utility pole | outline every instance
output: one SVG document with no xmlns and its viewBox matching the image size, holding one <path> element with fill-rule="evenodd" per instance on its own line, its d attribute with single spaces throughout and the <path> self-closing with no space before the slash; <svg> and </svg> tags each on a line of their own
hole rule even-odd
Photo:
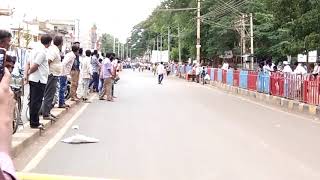
<svg viewBox="0 0 320 180">
<path fill-rule="evenodd" d="M 128 59 L 129 51 L 129 43 L 127 41 L 127 48 L 126 55 L 126 59 Z"/>
<path fill-rule="evenodd" d="M 77 26 L 78 30 L 77 36 L 78 38 L 79 43 L 80 41 L 80 19 L 77 19 L 77 24 L 78 28 Z"/>
<path fill-rule="evenodd" d="M 157 39 L 156 48 L 157 52 L 156 50 L 157 54 L 157 63 L 159 60 L 159 37 L 157 34 Z"/>
<path fill-rule="evenodd" d="M 162 62 L 162 53 L 163 39 L 162 33 L 161 31 L 160 38 L 160 62 Z"/>
<path fill-rule="evenodd" d="M 201 43 L 200 39 L 201 31 L 200 27 L 201 29 L 201 1 L 199 0 L 197 0 L 198 4 L 197 13 L 197 46 L 196 44 L 197 52 L 197 57 L 196 59 L 199 64 L 200 62 Z"/>
<path fill-rule="evenodd" d="M 168 27 L 168 59 L 170 62 L 170 27 Z"/>
<path fill-rule="evenodd" d="M 122 50 L 123 48 L 122 55 L 123 53 L 122 58 L 123 60 L 125 57 L 125 44 L 123 44 L 122 48 L 123 46 Z"/>
<path fill-rule="evenodd" d="M 182 62 L 181 57 L 181 46 L 180 33 L 180 25 L 178 25 L 178 42 L 179 56 L 179 62 Z"/>
<path fill-rule="evenodd" d="M 113 37 L 113 53 L 117 52 L 116 51 L 116 46 L 115 48 L 116 44 L 116 39 L 117 38 Z"/>
<path fill-rule="evenodd" d="M 120 52 L 120 41 L 118 39 L 118 50 L 117 55 L 119 58 Z"/>
<path fill-rule="evenodd" d="M 245 39 L 246 35 L 245 33 L 246 27 L 245 20 L 245 16 L 243 13 L 241 20 L 241 26 L 242 26 L 241 30 L 242 46 L 242 55 L 244 56 L 246 53 L 246 37 Z M 244 59 L 243 62 L 244 64 Z"/>
<path fill-rule="evenodd" d="M 130 47 L 130 53 L 129 57 L 130 55 L 130 61 L 132 57 L 132 50 L 131 52 L 132 49 Z"/>
<path fill-rule="evenodd" d="M 254 14 L 250 13 L 250 32 L 251 48 L 251 69 L 255 68 L 253 67 L 254 63 L 254 42 L 253 35 L 254 37 L 253 28 L 253 15 Z"/>
</svg>

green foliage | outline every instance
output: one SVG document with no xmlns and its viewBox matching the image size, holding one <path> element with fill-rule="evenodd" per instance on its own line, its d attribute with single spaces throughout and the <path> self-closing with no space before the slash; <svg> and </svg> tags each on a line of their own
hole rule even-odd
<svg viewBox="0 0 320 180">
<path fill-rule="evenodd" d="M 104 34 L 103 33 L 101 42 L 102 44 L 102 52 L 106 53 L 109 52 L 113 52 L 113 47 L 114 37 L 112 35 L 108 34 Z"/>
<path fill-rule="evenodd" d="M 272 57 L 276 60 L 280 60 L 287 55 L 294 55 L 316 49 L 320 50 L 320 0 L 314 0 L 234 0 L 228 1 L 236 4 L 240 4 L 245 1 L 242 6 L 237 6 L 237 10 L 228 8 L 227 5 L 221 6 L 221 0 L 207 0 L 202 2 L 201 14 L 207 16 L 206 20 L 202 21 L 201 28 L 201 59 L 212 59 L 221 55 L 226 51 L 233 50 L 234 54 L 240 55 L 240 36 L 234 26 L 235 22 L 238 18 L 237 11 L 246 14 L 253 13 L 254 21 L 254 38 L 255 56 L 259 58 Z M 143 55 L 145 51 L 154 47 L 156 37 L 161 34 L 164 38 L 164 44 L 163 48 L 167 48 L 167 28 L 170 27 L 172 35 L 171 45 L 172 49 L 171 54 L 172 59 L 178 60 L 178 48 L 177 27 L 180 26 L 181 32 L 180 40 L 181 40 L 182 57 L 185 61 L 188 57 L 195 58 L 196 48 L 196 10 L 184 11 L 162 11 L 166 9 L 195 8 L 197 4 L 195 0 L 164 0 L 146 20 L 136 25 L 132 31 L 130 42 L 133 49 L 133 57 Z M 218 8 L 221 13 L 216 13 Z"/>
</svg>

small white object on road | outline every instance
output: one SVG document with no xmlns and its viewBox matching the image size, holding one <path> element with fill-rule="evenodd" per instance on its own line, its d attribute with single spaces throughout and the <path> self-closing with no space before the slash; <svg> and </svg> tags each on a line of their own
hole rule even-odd
<svg viewBox="0 0 320 180">
<path fill-rule="evenodd" d="M 79 130 L 79 125 L 74 125 L 73 124 L 72 129 L 77 130 Z"/>
<path fill-rule="evenodd" d="M 98 143 L 99 141 L 98 139 L 90 137 L 84 136 L 85 135 L 76 134 L 76 135 L 63 139 L 62 142 L 70 144 L 78 144 L 93 143 Z"/>
</svg>

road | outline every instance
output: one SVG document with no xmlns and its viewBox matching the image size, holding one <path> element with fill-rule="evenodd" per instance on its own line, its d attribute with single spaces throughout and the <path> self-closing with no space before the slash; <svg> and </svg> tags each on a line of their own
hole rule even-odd
<svg viewBox="0 0 320 180">
<path fill-rule="evenodd" d="M 149 72 L 142 73 L 129 71 L 124 71 L 121 75 L 121 79 L 116 88 L 117 101 L 112 103 L 96 100 L 88 106 L 73 124 L 80 127 L 79 133 L 100 139 L 99 143 L 93 144 L 71 145 L 57 142 L 31 172 L 42 173 L 96 177 L 133 180 L 231 180 L 285 180 L 320 179 L 320 124 L 305 117 L 296 116 L 243 99 L 215 89 L 173 78 L 166 78 L 163 85 L 158 85 L 155 77 Z M 74 130 L 70 128 L 63 137 L 67 137 L 74 134 Z"/>
</svg>

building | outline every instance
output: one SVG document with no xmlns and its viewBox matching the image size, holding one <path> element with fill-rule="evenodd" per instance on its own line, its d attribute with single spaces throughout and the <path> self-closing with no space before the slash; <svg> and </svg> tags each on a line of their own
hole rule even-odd
<svg viewBox="0 0 320 180">
<path fill-rule="evenodd" d="M 72 43 L 75 42 L 76 21 L 74 20 L 55 20 L 53 19 L 48 21 L 52 26 L 53 24 L 53 29 L 55 33 L 55 34 L 59 34 L 64 36 L 64 43 L 63 50 L 67 51 L 71 50 Z"/>
</svg>

